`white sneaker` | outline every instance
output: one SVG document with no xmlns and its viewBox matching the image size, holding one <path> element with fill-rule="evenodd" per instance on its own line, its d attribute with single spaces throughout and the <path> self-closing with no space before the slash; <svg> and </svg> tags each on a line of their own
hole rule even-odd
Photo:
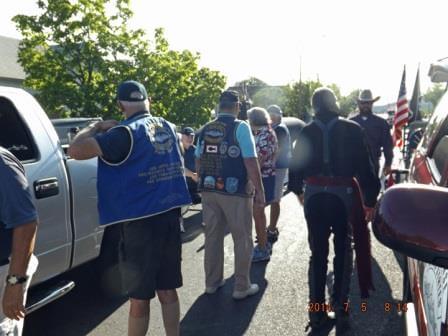
<svg viewBox="0 0 448 336">
<path fill-rule="evenodd" d="M 251 284 L 249 288 L 247 290 L 243 291 L 234 291 L 232 296 L 235 300 L 239 300 L 244 299 L 249 296 L 255 295 L 259 290 L 259 286 L 256 284 Z"/>
<path fill-rule="evenodd" d="M 212 294 L 216 293 L 217 290 L 225 285 L 225 281 L 224 279 L 217 285 L 219 286 L 210 287 L 206 287 L 205 292 L 207 294 Z"/>
</svg>

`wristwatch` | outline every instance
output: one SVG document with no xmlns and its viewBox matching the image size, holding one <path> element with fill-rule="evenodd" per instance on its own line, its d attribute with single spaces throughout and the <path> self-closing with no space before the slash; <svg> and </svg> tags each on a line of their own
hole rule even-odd
<svg viewBox="0 0 448 336">
<path fill-rule="evenodd" d="M 12 275 L 8 275 L 6 279 L 6 283 L 9 285 L 14 285 L 21 284 L 25 283 L 28 279 L 28 276 L 22 276 Z"/>
</svg>

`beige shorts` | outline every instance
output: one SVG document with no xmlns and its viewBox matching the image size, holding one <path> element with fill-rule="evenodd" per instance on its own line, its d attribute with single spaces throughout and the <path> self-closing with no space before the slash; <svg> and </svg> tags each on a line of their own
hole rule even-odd
<svg viewBox="0 0 448 336">
<path fill-rule="evenodd" d="M 282 169 L 276 169 L 275 174 L 276 172 L 275 190 L 273 203 L 278 203 L 280 202 L 283 195 L 285 180 L 288 175 L 288 170 L 289 169 L 286 168 Z"/>
</svg>

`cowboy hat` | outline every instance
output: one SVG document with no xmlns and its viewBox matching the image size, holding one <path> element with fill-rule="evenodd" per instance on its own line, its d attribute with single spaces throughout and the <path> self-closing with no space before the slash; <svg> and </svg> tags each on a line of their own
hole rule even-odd
<svg viewBox="0 0 448 336">
<path fill-rule="evenodd" d="M 360 91 L 359 95 L 357 99 L 358 102 L 373 102 L 371 103 L 378 101 L 380 98 L 380 96 L 378 96 L 374 98 L 373 97 L 371 90 L 368 89 Z"/>
</svg>

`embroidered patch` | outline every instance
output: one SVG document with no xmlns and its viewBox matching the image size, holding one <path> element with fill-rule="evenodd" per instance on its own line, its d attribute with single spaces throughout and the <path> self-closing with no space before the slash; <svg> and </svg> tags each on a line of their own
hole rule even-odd
<svg viewBox="0 0 448 336">
<path fill-rule="evenodd" d="M 227 142 L 223 142 L 223 144 L 222 142 L 219 148 L 219 151 L 221 155 L 225 155 L 227 151 L 228 147 L 228 146 Z"/>
<path fill-rule="evenodd" d="M 227 179 L 226 177 L 225 188 L 228 193 L 236 193 L 238 189 L 239 180 L 236 178 L 232 177 L 228 177 Z"/>
<path fill-rule="evenodd" d="M 234 145 L 233 145 L 229 147 L 228 152 L 229 157 L 234 158 L 236 158 L 240 156 L 241 152 L 240 148 L 238 146 Z"/>
<path fill-rule="evenodd" d="M 204 179 L 204 188 L 213 189 L 215 188 L 215 178 L 211 176 L 206 176 Z"/>
<path fill-rule="evenodd" d="M 149 138 L 151 142 L 154 147 L 157 154 L 164 154 L 173 150 L 174 139 L 170 132 L 161 125 L 154 124 L 150 124 L 148 127 L 148 132 Z"/>
<path fill-rule="evenodd" d="M 206 142 L 214 144 L 218 144 L 218 143 L 222 142 L 226 134 L 225 129 L 226 131 L 226 125 L 222 123 L 218 122 L 215 122 L 210 124 L 205 128 L 204 133 L 204 138 Z"/>
<path fill-rule="evenodd" d="M 206 148 L 206 153 L 218 153 L 218 146 L 216 145 L 207 145 Z"/>
<path fill-rule="evenodd" d="M 225 189 L 223 188 L 225 187 L 223 178 L 219 177 L 218 176 L 216 183 L 216 189 L 221 190 Z"/>
</svg>

